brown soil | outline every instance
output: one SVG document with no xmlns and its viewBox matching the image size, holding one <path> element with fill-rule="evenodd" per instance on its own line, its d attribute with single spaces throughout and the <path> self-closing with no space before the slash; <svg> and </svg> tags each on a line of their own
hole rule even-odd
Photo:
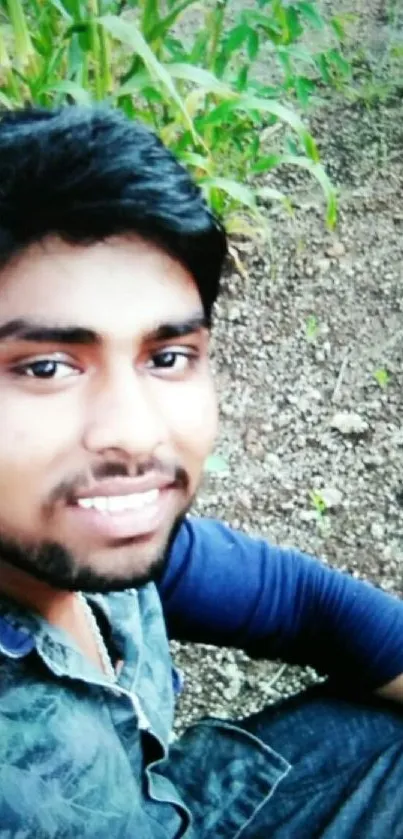
<svg viewBox="0 0 403 839">
<path fill-rule="evenodd" d="M 315 110 L 310 121 L 330 175 L 339 187 L 341 208 L 337 230 L 331 234 L 324 225 L 322 199 L 314 183 L 285 173 L 281 185 L 297 197 L 297 216 L 291 220 L 276 208 L 266 208 L 272 231 L 271 247 L 250 243 L 235 243 L 243 271 L 232 264 L 226 274 L 216 314 L 214 356 L 221 407 L 221 435 L 216 450 L 228 463 L 228 473 L 208 477 L 194 512 L 219 518 L 235 527 L 265 536 L 274 543 L 293 545 L 401 596 L 403 592 L 403 437 L 402 417 L 403 305 L 402 282 L 403 244 L 403 101 L 398 92 L 380 104 L 352 103 L 336 94 Z M 187 674 L 187 685 L 178 712 L 178 728 L 207 712 L 231 717 L 246 714 L 316 679 L 314 671 L 280 667 L 278 662 L 253 663 L 238 651 L 173 644 L 174 658 Z M 354 437 L 332 429 L 331 420 L 337 411 L 356 412 L 367 427 Z M 367 28 L 368 45 L 379 31 L 379 4 L 372 4 L 372 27 Z M 328 510 L 320 516 L 311 500 L 312 489 L 328 500 Z"/>
</svg>

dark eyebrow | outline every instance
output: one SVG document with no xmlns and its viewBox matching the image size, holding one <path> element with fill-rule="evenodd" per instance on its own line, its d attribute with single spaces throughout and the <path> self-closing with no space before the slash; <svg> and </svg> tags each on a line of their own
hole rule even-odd
<svg viewBox="0 0 403 839">
<path fill-rule="evenodd" d="M 0 341 L 12 340 L 39 343 L 83 344 L 99 344 L 101 340 L 100 336 L 92 330 L 80 327 L 75 327 L 63 326 L 63 327 L 41 324 L 21 319 L 17 319 L 8 322 L 0 326 Z"/>
<path fill-rule="evenodd" d="M 67 326 L 52 326 L 28 321 L 21 319 L 15 319 L 0 326 L 0 341 L 23 341 L 35 343 L 54 343 L 66 345 L 99 345 L 103 342 L 101 336 L 93 330 L 81 327 Z M 208 318 L 201 313 L 184 321 L 170 322 L 161 325 L 147 335 L 148 340 L 159 341 L 182 337 L 206 329 L 210 329 Z"/>
<path fill-rule="evenodd" d="M 162 324 L 154 330 L 148 335 L 149 339 L 157 341 L 168 340 L 183 337 L 204 330 L 210 330 L 210 324 L 209 320 L 203 313 L 183 321 L 173 322 Z"/>
</svg>

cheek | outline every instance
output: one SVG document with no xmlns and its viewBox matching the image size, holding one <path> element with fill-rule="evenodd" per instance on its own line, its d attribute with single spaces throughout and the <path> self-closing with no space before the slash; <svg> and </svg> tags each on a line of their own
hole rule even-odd
<svg viewBox="0 0 403 839">
<path fill-rule="evenodd" d="M 0 413 L 0 530 L 18 536 L 22 534 L 36 538 L 38 531 L 39 513 L 42 501 L 61 474 L 66 453 L 72 450 L 74 443 L 72 428 L 74 424 L 74 411 L 65 408 L 61 411 L 56 400 L 41 400 L 16 398 L 15 393 L 12 399 L 2 392 L 2 409 Z"/>
<path fill-rule="evenodd" d="M 217 432 L 218 418 L 217 400 L 211 379 L 207 376 L 202 382 L 187 384 L 177 388 L 176 392 L 165 406 L 164 412 L 169 425 L 171 438 L 178 449 L 190 460 L 198 463 L 204 461 L 212 449 Z"/>
<path fill-rule="evenodd" d="M 54 403 L 30 399 L 5 399 L 2 403 L 2 410 L 0 414 L 0 486 L 2 490 L 7 483 L 11 486 L 22 482 L 25 495 L 36 481 L 37 494 L 43 487 L 49 468 L 72 443 L 72 412 L 58 408 L 55 399 Z"/>
<path fill-rule="evenodd" d="M 37 504 L 37 499 L 46 471 L 46 454 L 42 447 L 41 440 L 44 436 L 43 423 L 36 425 L 34 417 L 28 413 L 23 418 L 14 411 L 4 411 L 0 421 L 0 530 L 16 535 L 21 531 L 31 530 Z"/>
<path fill-rule="evenodd" d="M 0 460 L 3 462 L 8 460 L 13 462 L 18 467 L 18 463 L 24 463 L 26 467 L 50 458 L 53 450 L 57 450 L 59 441 L 63 439 L 63 418 L 59 412 L 55 415 L 43 405 L 36 407 L 31 403 L 27 406 L 20 406 L 6 407 L 0 419 Z"/>
</svg>

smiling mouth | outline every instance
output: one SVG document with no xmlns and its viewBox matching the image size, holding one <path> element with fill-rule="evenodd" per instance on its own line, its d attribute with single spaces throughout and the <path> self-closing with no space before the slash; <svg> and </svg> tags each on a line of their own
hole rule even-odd
<svg viewBox="0 0 403 839">
<path fill-rule="evenodd" d="M 77 498 L 76 505 L 85 510 L 95 510 L 101 514 L 112 515 L 129 511 L 137 511 L 144 510 L 147 506 L 152 505 L 157 503 L 161 492 L 157 487 L 144 492 L 138 492 L 127 495 L 117 495 Z"/>
<path fill-rule="evenodd" d="M 141 493 L 139 492 L 128 495 L 116 495 L 94 496 L 78 498 L 66 507 L 69 520 L 69 526 L 75 534 L 81 533 L 86 537 L 108 542 L 125 540 L 129 541 L 138 538 L 151 537 L 168 524 L 175 513 L 177 504 L 176 493 L 174 484 L 163 488 L 154 488 Z"/>
</svg>

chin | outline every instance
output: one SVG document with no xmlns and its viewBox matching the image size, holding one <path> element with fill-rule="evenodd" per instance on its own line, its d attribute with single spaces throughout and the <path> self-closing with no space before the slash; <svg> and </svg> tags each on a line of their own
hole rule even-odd
<svg viewBox="0 0 403 839">
<path fill-rule="evenodd" d="M 141 587 L 148 583 L 157 581 L 160 577 L 167 561 L 172 543 L 187 511 L 179 516 L 164 537 L 159 539 L 159 545 L 155 544 L 153 539 L 131 540 L 130 544 L 109 546 L 108 549 L 93 554 L 92 561 L 88 562 L 89 557 L 79 562 L 76 551 L 61 544 L 53 542 L 47 542 L 35 547 L 29 547 L 5 537 L 0 532 L 0 554 L 6 563 L 16 569 L 58 590 L 94 593 L 105 593 Z"/>
<path fill-rule="evenodd" d="M 164 556 L 158 558 L 142 571 L 136 570 L 131 573 L 120 576 L 114 575 L 101 575 L 96 570 L 86 569 L 79 572 L 69 588 L 69 590 L 103 594 L 114 592 L 121 592 L 130 589 L 139 588 L 151 582 L 157 582 L 163 571 L 166 560 Z"/>
</svg>

